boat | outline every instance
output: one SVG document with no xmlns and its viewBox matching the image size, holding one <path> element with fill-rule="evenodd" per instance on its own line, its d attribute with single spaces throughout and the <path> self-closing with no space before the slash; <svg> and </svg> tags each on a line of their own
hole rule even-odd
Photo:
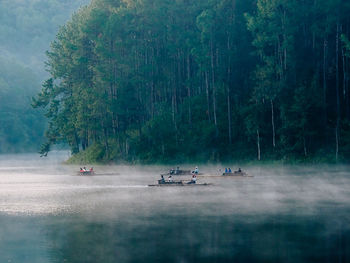
<svg viewBox="0 0 350 263">
<path fill-rule="evenodd" d="M 159 181 L 158 179 L 158 184 L 148 185 L 150 187 L 156 187 L 173 186 L 206 186 L 213 185 L 210 183 L 189 183 L 185 181 L 174 181 L 168 182 L 170 181 L 164 181 L 160 179 Z"/>
<path fill-rule="evenodd" d="M 230 172 L 225 172 L 221 175 L 224 176 L 239 176 L 252 177 L 250 176 L 245 172 L 240 170 L 239 170 L 238 171 Z"/>
<path fill-rule="evenodd" d="M 85 171 L 80 171 L 78 172 L 80 176 L 81 175 L 94 175 L 95 174 L 93 170 L 89 170 Z"/>
<path fill-rule="evenodd" d="M 96 173 L 93 171 L 94 172 L 87 171 L 85 172 L 78 172 L 74 174 L 71 175 L 74 176 L 84 176 L 82 175 L 91 176 L 118 176 L 121 174 L 116 172 L 114 173 Z"/>
<path fill-rule="evenodd" d="M 209 183 L 201 183 L 191 184 L 183 183 L 181 184 L 163 184 L 147 185 L 150 187 L 173 187 L 178 186 L 182 187 L 191 186 L 209 186 L 213 184 Z"/>
<path fill-rule="evenodd" d="M 171 185 L 183 184 L 183 181 L 167 181 L 160 179 L 159 181 L 158 179 L 158 184 Z"/>
</svg>

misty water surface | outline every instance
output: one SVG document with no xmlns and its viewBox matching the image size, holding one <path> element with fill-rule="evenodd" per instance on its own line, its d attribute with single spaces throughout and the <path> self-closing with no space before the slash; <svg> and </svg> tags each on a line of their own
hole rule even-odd
<svg viewBox="0 0 350 263">
<path fill-rule="evenodd" d="M 214 186 L 200 187 L 146 187 L 153 184 L 168 167 L 150 166 L 95 166 L 97 176 L 76 176 L 79 166 L 67 166 L 60 163 L 69 156 L 64 152 L 55 152 L 45 159 L 29 154 L 6 156 L 0 156 L 0 262 L 350 262 L 350 175 L 348 166 L 298 167 L 294 166 L 262 167 L 245 167 L 252 178 L 199 177 L 199 182 L 211 182 Z M 208 175 L 219 175 L 220 166 L 199 166 L 200 170 Z"/>
</svg>

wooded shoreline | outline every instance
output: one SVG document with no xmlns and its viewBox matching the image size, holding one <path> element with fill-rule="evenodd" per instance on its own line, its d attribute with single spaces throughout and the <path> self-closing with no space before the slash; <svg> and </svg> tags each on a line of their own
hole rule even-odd
<svg viewBox="0 0 350 263">
<path fill-rule="evenodd" d="M 232 166 L 232 164 L 240 164 L 240 166 L 258 166 L 301 165 L 350 165 L 350 160 L 343 158 L 335 159 L 334 154 L 330 154 L 321 156 L 315 156 L 307 158 L 285 158 L 281 159 L 267 158 L 260 160 L 254 158 L 224 159 L 220 160 L 206 159 L 194 159 L 176 158 L 172 159 L 164 158 L 166 159 L 158 158 L 153 160 L 135 159 L 131 160 L 121 159 L 108 160 L 104 159 L 97 159 L 90 155 L 84 152 L 80 152 L 80 153 L 72 155 L 69 159 L 65 161 L 65 164 L 74 165 L 82 164 L 101 165 L 168 165 L 177 166 L 181 163 L 181 166 L 191 167 L 195 165 L 214 165 L 219 164 L 228 166 Z"/>
<path fill-rule="evenodd" d="M 43 91 L 33 100 L 33 106 L 46 108 L 49 125 L 46 135 L 47 139 L 40 152 L 45 155 L 52 145 L 63 141 L 69 144 L 74 155 L 83 152 L 89 159 L 104 162 L 116 160 L 151 162 L 165 162 L 173 160 L 198 160 L 218 162 L 228 160 L 302 160 L 325 159 L 329 162 L 342 162 L 350 158 L 350 112 L 349 77 L 350 65 L 349 22 L 350 3 L 340 0 L 311 1 L 257 0 L 167 1 L 161 0 L 123 1 L 93 0 L 90 5 L 79 10 L 67 24 L 60 29 L 48 52 L 48 68 L 51 76 L 43 85 Z"/>
</svg>

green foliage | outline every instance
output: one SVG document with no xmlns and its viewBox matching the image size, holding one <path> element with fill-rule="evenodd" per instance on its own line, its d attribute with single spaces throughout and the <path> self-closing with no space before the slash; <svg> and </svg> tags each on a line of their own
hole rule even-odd
<svg viewBox="0 0 350 263">
<path fill-rule="evenodd" d="M 350 42 L 346 36 L 346 35 L 343 34 L 341 37 L 343 43 L 346 50 L 346 54 L 349 58 L 350 56 Z"/>
<path fill-rule="evenodd" d="M 92 164 L 104 162 L 107 161 L 104 159 L 105 155 L 105 154 L 103 146 L 98 144 L 94 144 L 89 147 L 85 152 L 81 152 L 74 155 L 67 162 L 67 164 Z"/>
<path fill-rule="evenodd" d="M 49 150 L 48 146 L 63 141 L 68 143 L 75 155 L 72 160 L 95 161 L 116 161 L 120 160 L 152 162 L 190 161 L 220 161 L 234 159 L 246 160 L 252 159 L 309 160 L 321 154 L 327 156 L 337 151 L 335 159 L 346 156 L 349 146 L 348 122 L 350 114 L 349 79 L 350 59 L 345 56 L 349 50 L 349 43 L 345 36 L 340 37 L 350 26 L 347 16 L 350 6 L 343 1 L 249 0 L 230 1 L 226 0 L 195 1 L 133 0 L 123 1 L 95 0 L 88 6 L 81 9 L 59 31 L 48 53 L 48 69 L 51 75 L 43 85 L 43 90 L 34 101 L 34 106 L 46 108 L 49 121 L 47 132 L 48 141 L 43 150 L 43 154 Z"/>
</svg>

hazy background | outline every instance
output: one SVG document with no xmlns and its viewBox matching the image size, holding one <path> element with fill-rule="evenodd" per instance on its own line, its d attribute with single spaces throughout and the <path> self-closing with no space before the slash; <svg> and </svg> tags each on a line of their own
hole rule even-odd
<svg viewBox="0 0 350 263">
<path fill-rule="evenodd" d="M 54 39 L 60 26 L 64 25 L 68 20 L 73 12 L 77 11 L 81 6 L 90 2 L 90 0 L 0 0 L 0 56 L 29 68 L 42 80 L 44 75 L 46 76 L 44 64 L 46 60 L 45 52 L 49 50 L 50 44 Z"/>
<path fill-rule="evenodd" d="M 42 143 L 44 134 L 44 130 L 46 123 L 42 111 L 32 109 L 31 105 L 31 98 L 41 90 L 41 83 L 49 75 L 45 70 L 45 62 L 47 59 L 45 53 L 50 47 L 50 43 L 55 37 L 59 27 L 65 24 L 73 12 L 77 11 L 79 7 L 90 2 L 87 0 L 1 0 L 0 3 L 0 153 L 4 153 L 26 151 L 37 151 Z"/>
</svg>

